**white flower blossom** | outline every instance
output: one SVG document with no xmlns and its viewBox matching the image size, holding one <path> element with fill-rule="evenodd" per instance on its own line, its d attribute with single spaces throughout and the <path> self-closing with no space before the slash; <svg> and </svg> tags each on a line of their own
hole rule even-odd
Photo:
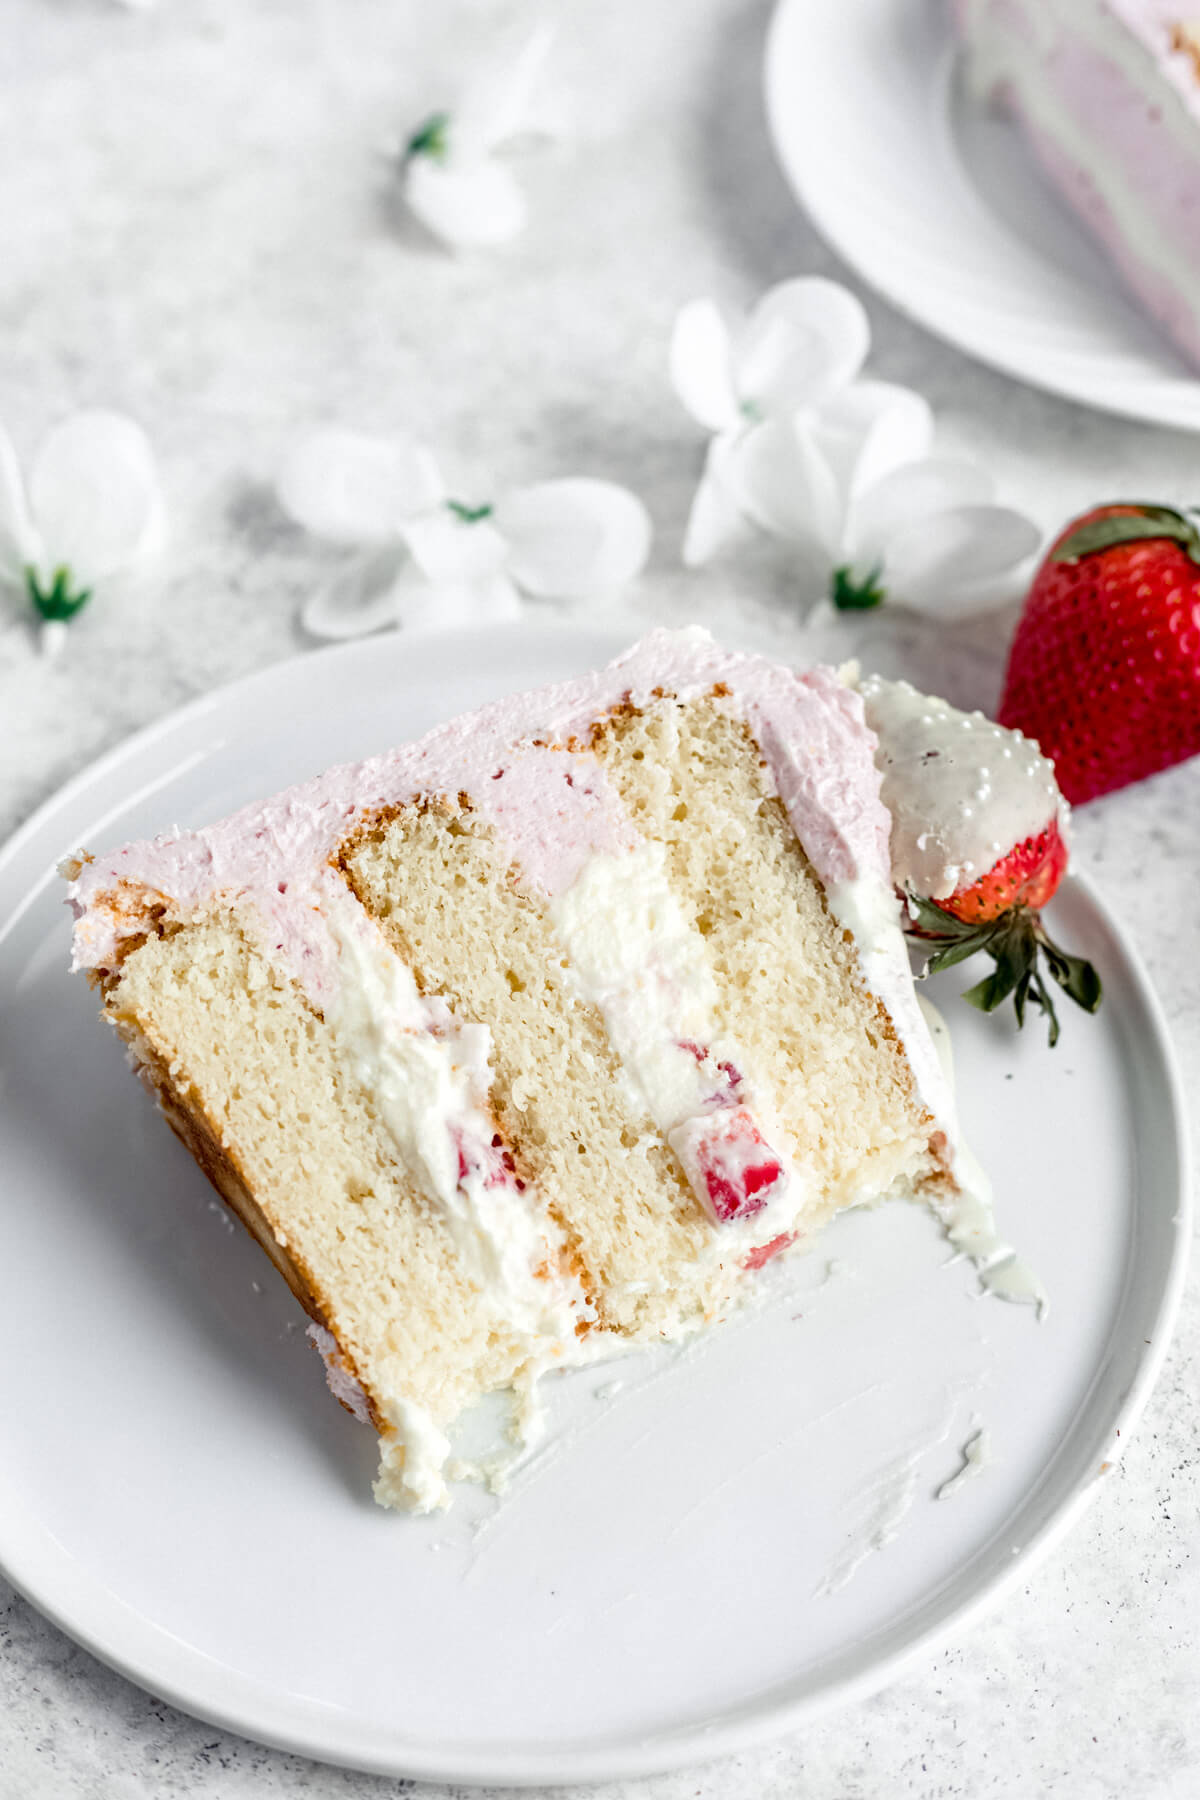
<svg viewBox="0 0 1200 1800">
<path fill-rule="evenodd" d="M 526 223 L 527 209 L 521 186 L 502 155 L 535 130 L 534 91 L 553 38 L 553 28 L 544 22 L 528 35 L 511 61 L 489 69 L 468 86 L 453 108 L 432 114 L 412 134 L 404 147 L 401 178 L 406 204 L 426 228 L 451 247 L 474 248 L 501 244 L 518 235 Z"/>
<path fill-rule="evenodd" d="M 1015 569 L 1035 551 L 1041 534 L 1021 513 L 995 504 L 992 479 L 975 464 L 933 454 L 934 420 L 928 404 L 912 390 L 861 376 L 870 343 L 865 312 L 852 293 L 832 282 L 813 278 L 785 282 L 767 293 L 744 324 L 731 330 L 714 303 L 703 299 L 681 309 L 669 353 L 672 384 L 689 413 L 713 434 L 687 528 L 682 556 L 689 565 L 701 564 L 756 527 L 793 544 L 806 561 L 824 567 L 833 604 L 846 610 L 875 606 L 887 595 L 916 609 L 951 618 L 979 611 L 1007 595 Z"/>
<path fill-rule="evenodd" d="M 42 647 L 51 654 L 62 646 L 67 624 L 99 586 L 128 571 L 158 549 L 165 534 L 165 510 L 152 448 L 142 428 L 126 416 L 104 411 L 81 411 L 62 422 L 47 435 L 34 456 L 27 490 L 11 440 L 0 425 L 0 582 L 10 593 L 23 592 L 42 620 Z"/>
<path fill-rule="evenodd" d="M 645 507 L 630 491 L 604 480 L 573 477 L 524 486 L 478 505 L 450 496 L 430 450 L 408 439 L 388 439 L 326 427 L 296 443 L 277 480 L 280 503 L 289 517 L 317 536 L 361 552 L 355 562 L 307 604 L 301 618 L 306 629 L 318 636 L 339 639 L 390 626 L 425 622 L 454 625 L 515 616 L 522 596 L 579 601 L 611 595 L 638 574 L 649 553 L 651 526 Z"/>
</svg>

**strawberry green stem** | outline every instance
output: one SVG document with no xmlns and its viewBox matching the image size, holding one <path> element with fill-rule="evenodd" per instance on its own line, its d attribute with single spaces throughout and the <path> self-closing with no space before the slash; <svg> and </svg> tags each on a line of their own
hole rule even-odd
<svg viewBox="0 0 1200 1800">
<path fill-rule="evenodd" d="M 1088 519 L 1082 523 L 1057 545 L 1052 554 L 1053 562 L 1074 562 L 1085 556 L 1124 544 L 1144 540 L 1169 539 L 1179 542 L 1193 562 L 1200 563 L 1200 517 L 1193 508 L 1185 511 L 1152 503 L 1119 503 L 1126 510 Z"/>
<path fill-rule="evenodd" d="M 1085 1011 L 1095 1014 L 1102 1000 L 1101 980 L 1091 962 L 1062 950 L 1048 937 L 1040 912 L 1022 904 L 1012 907 L 997 919 L 978 924 L 965 923 L 940 905 L 909 892 L 906 897 L 912 933 L 933 948 L 924 975 L 952 966 L 983 950 L 996 965 L 989 974 L 963 993 L 963 999 L 983 1012 L 993 1012 L 1011 996 L 1019 1027 L 1024 1025 L 1026 1007 L 1032 1002 L 1046 1015 L 1050 1046 L 1058 1044 L 1060 1028 L 1051 988 L 1047 984 L 1042 966 L 1055 985 Z"/>
</svg>

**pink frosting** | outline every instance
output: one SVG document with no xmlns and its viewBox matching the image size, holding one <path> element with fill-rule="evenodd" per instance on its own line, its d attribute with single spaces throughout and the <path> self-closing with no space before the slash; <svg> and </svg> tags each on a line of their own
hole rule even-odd
<svg viewBox="0 0 1200 1800">
<path fill-rule="evenodd" d="M 638 835 L 595 757 L 566 750 L 523 746 L 504 755 L 481 790 L 471 790 L 474 807 L 512 848 L 525 882 L 548 896 L 563 891 L 572 884 L 587 857 L 597 850 L 633 849 Z"/>
<path fill-rule="evenodd" d="M 1177 250 L 1200 261 L 1200 174 L 1195 156 L 1181 156 L 1177 137 L 1165 127 L 1161 106 L 1148 106 L 1144 93 L 1127 68 L 1084 43 L 1065 39 L 1057 50 L 1052 71 L 1053 86 L 1069 116 L 1132 175 L 1131 185 L 1142 195 L 1142 210 L 1156 220 L 1160 229 L 1172 236 Z M 1192 99 L 1198 93 L 1193 75 Z"/>
<path fill-rule="evenodd" d="M 1193 363 L 1200 366 L 1200 316 L 1194 298 L 1184 288 L 1176 285 L 1162 269 L 1151 266 L 1137 254 L 1088 170 L 1080 167 L 1053 139 L 1026 120 L 1024 126 L 1030 146 L 1044 170 L 1108 254 L 1146 313 Z M 1193 237 L 1200 216 L 1192 212 Z M 1196 246 L 1197 266 L 1200 266 L 1200 240 Z M 1013 109 L 1020 115 L 1019 104 Z"/>
<path fill-rule="evenodd" d="M 1173 48 L 1174 31 L 1177 27 L 1195 23 L 1198 14 L 1185 0 L 1106 0 L 1107 10 L 1150 54 L 1167 82 L 1175 89 L 1193 114 L 1200 116 L 1200 83 L 1195 64 L 1188 51 Z"/>
<path fill-rule="evenodd" d="M 982 45 L 982 66 L 987 70 L 994 46 L 1000 46 L 998 94 L 1022 125 L 1035 155 L 1056 187 L 1103 246 L 1147 312 L 1194 362 L 1200 362 L 1200 315 L 1193 276 L 1200 267 L 1200 75 L 1190 50 L 1173 48 L 1176 28 L 1189 21 L 1188 9 L 1177 0 L 1096 0 L 1087 8 L 1043 0 L 956 0 L 954 11 L 961 35 Z M 1037 56 L 1058 110 L 1098 150 L 1094 169 L 1065 150 L 1056 130 L 1035 117 L 1023 72 Z M 1149 254 L 1130 234 L 1105 193 L 1107 165 L 1119 168 L 1122 196 L 1153 228 L 1161 254 Z"/>
<path fill-rule="evenodd" d="M 369 1402 L 361 1385 L 346 1366 L 334 1335 L 316 1322 L 308 1324 L 306 1335 L 319 1351 L 325 1365 L 326 1381 L 330 1392 L 361 1422 L 371 1424 L 372 1420 Z"/>
<path fill-rule="evenodd" d="M 865 878 L 889 883 L 889 817 L 882 804 L 872 734 L 864 723 L 862 703 L 828 668 L 799 674 L 763 658 L 724 651 L 703 631 L 653 632 L 608 667 L 577 680 L 514 696 L 452 721 L 411 745 L 356 765 L 345 765 L 197 831 L 127 845 L 85 864 L 69 893 L 75 911 L 74 966 L 110 970 L 118 965 L 121 939 L 144 930 L 149 908 L 164 904 L 170 916 L 185 917 L 216 901 L 236 908 L 250 931 L 320 1002 L 336 980 L 337 952 L 321 915 L 344 899 L 344 884 L 329 860 L 357 824 L 383 808 L 463 791 L 509 851 L 519 880 L 549 897 L 570 885 L 588 855 L 620 852 L 637 842 L 637 832 L 587 744 L 590 727 L 626 700 L 645 705 L 660 691 L 688 699 L 722 686 L 756 738 L 798 837 L 825 886 Z"/>
<path fill-rule="evenodd" d="M 1200 118 L 1200 77 L 1189 51 L 1173 47 L 1176 28 L 1194 23 L 1199 15 L 1183 0 L 1094 0 L 1084 12 L 1078 0 L 951 0 L 951 14 L 960 36 L 969 41 L 979 35 L 1003 32 L 1030 48 L 1039 44 L 1047 22 L 1053 20 L 1059 33 L 1058 43 L 1068 43 L 1090 15 L 1095 27 L 1102 27 L 1106 21 L 1129 40 L 1127 54 L 1144 51 L 1164 83 L 1174 90 L 1189 111 Z"/>
</svg>

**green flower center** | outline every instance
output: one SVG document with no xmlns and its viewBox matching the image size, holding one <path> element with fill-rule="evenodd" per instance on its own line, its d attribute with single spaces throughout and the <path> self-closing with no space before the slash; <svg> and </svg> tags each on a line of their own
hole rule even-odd
<svg viewBox="0 0 1200 1800">
<path fill-rule="evenodd" d="M 456 519 L 465 524 L 473 524 L 478 523 L 492 516 L 494 509 L 491 504 L 472 506 L 449 498 L 445 503 L 447 509 Z"/>
<path fill-rule="evenodd" d="M 450 114 L 443 111 L 432 115 L 422 123 L 409 139 L 405 147 L 405 158 L 410 159 L 422 155 L 443 163 L 448 153 L 448 134 L 450 123 Z"/>
<path fill-rule="evenodd" d="M 55 567 L 49 582 L 45 582 L 34 565 L 26 565 L 24 572 L 26 587 L 30 600 L 41 617 L 47 621 L 68 621 L 91 599 L 92 590 L 87 588 L 74 589 L 72 573 L 67 565 Z"/>
<path fill-rule="evenodd" d="M 881 583 L 883 567 L 881 562 L 877 562 L 864 574 L 858 575 L 849 564 L 833 570 L 830 597 L 837 610 L 869 610 L 879 606 L 887 595 Z"/>
</svg>

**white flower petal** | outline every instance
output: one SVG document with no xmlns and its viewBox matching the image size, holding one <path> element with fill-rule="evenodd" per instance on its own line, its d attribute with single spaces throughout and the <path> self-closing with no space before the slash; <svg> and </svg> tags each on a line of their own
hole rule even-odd
<svg viewBox="0 0 1200 1800">
<path fill-rule="evenodd" d="M 882 579 L 891 596 L 916 609 L 952 618 L 980 608 L 971 602 L 974 591 L 1012 571 L 1036 551 L 1041 537 L 1036 527 L 1023 515 L 1009 508 L 966 504 L 915 522 L 889 540 Z"/>
<path fill-rule="evenodd" d="M 397 621 L 405 627 L 424 626 L 449 629 L 480 623 L 489 623 L 518 616 L 521 610 L 520 599 L 515 587 L 504 573 L 485 574 L 475 579 L 434 583 L 425 578 L 417 566 L 410 563 L 401 571 L 390 595 Z"/>
<path fill-rule="evenodd" d="M 525 198 L 511 170 L 492 158 L 460 157 L 453 153 L 444 162 L 427 155 L 414 155 L 405 163 L 402 179 L 406 203 L 417 218 L 440 239 L 454 247 L 485 247 L 504 243 L 518 235 L 525 225 L 527 214 Z"/>
<path fill-rule="evenodd" d="M 445 490 L 432 454 L 418 444 L 402 439 L 392 440 L 332 427 L 317 429 L 298 440 L 287 455 L 277 481 L 277 497 L 286 514 L 316 536 L 344 545 L 367 546 L 394 541 L 404 519 L 438 505 Z"/>
<path fill-rule="evenodd" d="M 418 567 L 427 579 L 435 584 L 470 583 L 490 578 L 504 570 L 510 547 L 487 517 L 466 522 L 447 507 L 440 511 L 408 522 L 404 527 L 404 538 Z"/>
<path fill-rule="evenodd" d="M 991 501 L 995 483 L 980 465 L 939 458 L 925 458 L 903 465 L 862 491 L 852 504 L 847 531 L 847 555 L 858 564 L 884 555 L 892 538 L 931 515 L 962 507 L 985 506 Z"/>
<path fill-rule="evenodd" d="M 487 68 L 469 83 L 450 115 L 455 156 L 484 157 L 493 149 L 524 134 L 534 117 L 534 96 L 556 33 L 556 26 L 544 19 L 525 35 L 513 53 L 494 57 Z"/>
<path fill-rule="evenodd" d="M 0 577 L 12 581 L 21 581 L 25 567 L 40 562 L 41 547 L 30 517 L 22 476 L 14 448 L 6 430 L 0 425 Z"/>
<path fill-rule="evenodd" d="M 43 558 L 53 568 L 64 566 L 71 570 L 77 586 L 88 586 L 132 564 L 155 548 L 162 534 L 164 508 L 153 451 L 142 428 L 126 416 L 102 411 L 86 411 L 74 415 L 50 432 L 37 453 L 30 478 L 30 515 L 43 546 Z"/>
<path fill-rule="evenodd" d="M 652 525 L 643 503 L 627 489 L 608 481 L 578 477 L 550 481 L 517 489 L 496 504 L 494 524 L 509 546 L 507 566 L 512 578 L 527 592 L 543 598 L 576 599 L 613 592 L 631 580 L 644 566 L 651 545 Z"/>
<path fill-rule="evenodd" d="M 813 277 L 787 281 L 769 290 L 758 303 L 735 348 L 735 381 L 741 401 L 762 417 L 783 417 L 801 408 L 818 405 L 854 379 L 865 359 L 870 343 L 869 323 L 861 302 L 846 288 L 825 279 Z"/>
<path fill-rule="evenodd" d="M 868 379 L 854 382 L 826 401 L 814 416 L 813 429 L 817 443 L 828 460 L 848 505 L 866 488 L 899 467 L 928 455 L 933 440 L 934 426 L 932 410 L 921 395 L 897 385 Z"/>
<path fill-rule="evenodd" d="M 1003 574 L 977 582 L 966 582 L 947 587 L 923 588 L 914 594 L 899 592 L 892 597 L 895 604 L 901 605 L 925 618 L 948 622 L 968 620 L 1019 603 L 1029 588 L 1029 571 L 1027 565 L 1021 564 Z"/>
<path fill-rule="evenodd" d="M 696 567 L 706 563 L 723 550 L 749 537 L 751 528 L 736 498 L 728 467 L 735 440 L 733 436 L 720 436 L 710 441 L 704 471 L 692 502 L 680 556 L 685 566 Z"/>
<path fill-rule="evenodd" d="M 714 301 L 700 298 L 683 306 L 675 319 L 669 351 L 669 376 L 678 397 L 689 414 L 713 433 L 736 426 L 740 416 L 739 403 L 733 380 L 732 341 L 725 319 Z"/>
<path fill-rule="evenodd" d="M 348 639 L 395 625 L 398 616 L 393 591 L 401 565 L 406 561 L 402 544 L 396 542 L 353 563 L 307 601 L 301 612 L 301 624 L 312 636 L 332 640 Z"/>
<path fill-rule="evenodd" d="M 728 488 L 743 512 L 772 535 L 832 554 L 841 540 L 843 505 L 831 467 L 800 418 L 791 421 L 773 420 L 749 429 L 731 445 L 727 465 Z"/>
</svg>

